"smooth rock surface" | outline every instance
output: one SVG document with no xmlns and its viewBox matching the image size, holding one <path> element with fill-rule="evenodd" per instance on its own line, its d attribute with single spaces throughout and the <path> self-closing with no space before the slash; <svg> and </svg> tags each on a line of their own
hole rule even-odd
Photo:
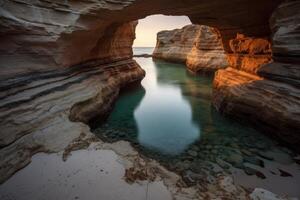
<svg viewBox="0 0 300 200">
<path fill-rule="evenodd" d="M 161 200 L 171 200 L 172 198 L 170 193 L 162 181 L 153 181 L 155 182 L 145 181 L 132 184 L 128 184 L 123 178 L 125 172 L 125 168 L 119 156 L 111 150 L 94 150 L 81 150 L 73 152 L 72 155 L 66 162 L 62 162 L 60 154 L 38 154 L 33 157 L 31 164 L 0 187 L 0 198 L 3 200 L 16 199 L 20 200 L 61 199 L 104 199 L 111 200 L 115 199 L 126 200 L 138 199 Z"/>
</svg>

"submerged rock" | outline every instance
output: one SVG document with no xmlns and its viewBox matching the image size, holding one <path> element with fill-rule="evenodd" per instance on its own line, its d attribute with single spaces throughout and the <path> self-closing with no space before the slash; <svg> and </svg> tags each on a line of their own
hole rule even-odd
<svg viewBox="0 0 300 200">
<path fill-rule="evenodd" d="M 243 164 L 243 157 L 239 154 L 235 153 L 231 153 L 230 155 L 225 157 L 225 160 L 234 166 L 238 168 L 242 168 Z"/>
<path fill-rule="evenodd" d="M 255 174 L 258 178 L 265 179 L 266 179 L 266 176 L 261 172 L 257 170 L 255 173 Z"/>
<path fill-rule="evenodd" d="M 187 152 L 190 156 L 195 157 L 197 157 L 198 153 L 197 152 L 192 150 L 188 150 L 188 152 Z"/>
<path fill-rule="evenodd" d="M 291 177 L 293 176 L 289 173 L 283 170 L 279 169 L 278 169 L 280 173 L 280 176 L 285 177 Z"/>
</svg>

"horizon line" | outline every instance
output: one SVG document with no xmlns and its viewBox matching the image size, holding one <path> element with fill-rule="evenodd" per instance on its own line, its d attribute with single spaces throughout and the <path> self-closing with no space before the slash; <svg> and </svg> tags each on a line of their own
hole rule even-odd
<svg viewBox="0 0 300 200">
<path fill-rule="evenodd" d="M 132 46 L 133 48 L 137 47 L 142 48 L 155 48 L 155 46 Z"/>
</svg>

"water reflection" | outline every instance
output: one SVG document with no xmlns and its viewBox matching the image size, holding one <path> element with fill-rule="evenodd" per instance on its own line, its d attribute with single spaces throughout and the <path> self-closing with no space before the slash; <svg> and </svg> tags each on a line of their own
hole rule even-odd
<svg viewBox="0 0 300 200">
<path fill-rule="evenodd" d="M 183 152 L 192 143 L 199 139 L 200 133 L 200 129 L 199 124 L 192 123 L 192 110 L 189 103 L 182 95 L 180 86 L 173 83 L 172 85 L 167 83 L 169 81 L 175 81 L 181 79 L 163 78 L 165 77 L 175 75 L 176 70 L 173 69 L 167 64 L 160 63 L 159 67 L 152 67 L 155 66 L 152 60 L 148 59 L 139 59 L 140 63 L 146 71 L 147 77 L 142 81 L 142 85 L 146 90 L 146 94 L 141 103 L 134 111 L 134 117 L 138 127 L 138 142 L 142 145 L 160 152 L 160 153 L 172 155 L 177 155 Z"/>
<path fill-rule="evenodd" d="M 153 61 L 149 58 L 136 58 L 137 62 L 146 70 L 147 75 L 140 85 L 124 89 L 114 108 L 112 113 L 104 124 L 99 124 L 94 132 L 103 139 L 110 141 L 127 140 L 144 154 L 155 159 L 170 169 L 182 175 L 186 183 L 195 184 L 208 182 L 214 184 L 220 175 L 233 175 L 236 184 L 248 188 L 262 187 L 278 194 L 294 196 L 300 196 L 298 188 L 300 181 L 300 156 L 253 129 L 247 126 L 225 118 L 214 109 L 211 104 L 212 80 L 205 76 L 196 76 L 188 73 L 183 65 L 169 63 L 161 61 Z"/>
<path fill-rule="evenodd" d="M 112 112 L 107 120 L 104 124 L 95 125 L 95 130 L 93 131 L 100 134 L 97 135 L 103 136 L 110 141 L 115 141 L 121 139 L 126 139 L 131 141 L 135 141 L 135 138 L 137 138 L 138 129 L 135 122 L 134 118 L 134 114 L 133 112 L 138 106 L 145 95 L 145 90 L 139 83 L 135 83 L 128 86 L 121 91 L 119 98 Z"/>
</svg>

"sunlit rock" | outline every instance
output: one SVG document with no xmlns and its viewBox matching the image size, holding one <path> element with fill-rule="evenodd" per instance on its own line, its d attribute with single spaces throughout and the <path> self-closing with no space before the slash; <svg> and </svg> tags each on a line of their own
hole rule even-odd
<svg viewBox="0 0 300 200">
<path fill-rule="evenodd" d="M 185 63 L 190 70 L 194 72 L 213 72 L 218 69 L 224 68 L 228 65 L 220 34 L 218 30 L 207 26 L 193 25 L 188 25 L 181 29 L 177 29 L 170 31 L 162 31 L 157 34 L 157 44 L 155 49 L 153 53 L 153 57 L 175 62 Z"/>
</svg>

